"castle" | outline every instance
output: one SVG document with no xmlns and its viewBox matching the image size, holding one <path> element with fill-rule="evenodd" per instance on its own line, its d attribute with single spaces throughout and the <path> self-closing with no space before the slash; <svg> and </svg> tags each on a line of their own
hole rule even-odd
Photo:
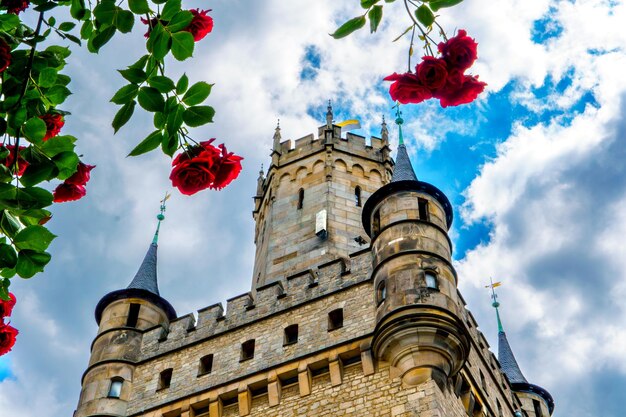
<svg viewBox="0 0 626 417">
<path fill-rule="evenodd" d="M 363 137 L 348 133 L 343 138 L 329 106 L 325 124 L 319 128 L 317 137 L 310 135 L 294 141 L 281 141 L 280 127 L 275 130 L 270 169 L 259 175 L 254 207 L 256 255 L 251 292 L 228 299 L 226 312 L 221 304 L 211 305 L 193 314 L 178 317 L 172 305 L 159 294 L 156 274 L 157 234 L 130 286 L 107 294 L 98 303 L 95 314 L 99 329 L 91 347 L 91 358 L 82 378 L 82 388 L 75 417 L 114 416 L 173 417 L 290 416 L 549 417 L 555 407 L 549 392 L 525 380 L 500 323 L 498 358 L 493 354 L 457 288 L 457 275 L 451 262 L 452 244 L 447 233 L 454 217 L 447 197 L 437 187 L 417 179 L 402 139 L 402 118 L 398 114 L 400 141 L 395 162 L 390 155 L 388 131 L 383 121 L 381 138 L 372 138 L 369 146 Z"/>
</svg>

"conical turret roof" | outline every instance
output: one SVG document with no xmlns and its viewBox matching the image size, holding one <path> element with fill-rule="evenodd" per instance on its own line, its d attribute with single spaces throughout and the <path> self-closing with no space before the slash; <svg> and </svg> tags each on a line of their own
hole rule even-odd
<svg viewBox="0 0 626 417">
<path fill-rule="evenodd" d="M 398 147 L 394 170 L 392 177 L 391 182 L 406 181 L 418 181 L 417 177 L 415 173 L 412 165 L 405 145 L 402 142 Z"/>
<path fill-rule="evenodd" d="M 510 383 L 528 383 L 521 371 L 512 351 L 504 331 L 500 331 L 498 337 L 499 337 L 498 344 L 498 359 L 501 365 L 502 370 L 506 375 Z"/>
</svg>

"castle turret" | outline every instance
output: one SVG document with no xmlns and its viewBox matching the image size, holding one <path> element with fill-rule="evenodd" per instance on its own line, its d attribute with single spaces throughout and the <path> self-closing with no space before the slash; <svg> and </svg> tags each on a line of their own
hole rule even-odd
<svg viewBox="0 0 626 417">
<path fill-rule="evenodd" d="M 492 297 L 493 301 L 492 305 L 496 310 L 498 329 L 498 357 L 502 370 L 511 384 L 511 387 L 519 399 L 522 405 L 522 409 L 527 417 L 546 417 L 551 416 L 554 410 L 554 402 L 552 397 L 548 391 L 541 387 L 528 382 L 524 376 L 519 366 L 508 341 L 501 320 L 499 313 L 499 303 L 494 289 L 499 283 L 489 285 L 492 290 Z M 519 417 L 524 415 L 520 412 Z"/>
<path fill-rule="evenodd" d="M 432 378 L 440 384 L 460 371 L 469 354 L 469 337 L 462 321 L 461 304 L 458 298 L 456 273 L 451 263 L 452 245 L 447 233 L 453 218 L 452 209 L 447 197 L 433 185 L 418 180 L 411 164 L 402 135 L 402 119 L 399 112 L 396 121 L 399 127 L 400 140 L 392 181 L 378 190 L 365 203 L 362 219 L 366 233 L 370 236 L 373 259 L 373 280 L 376 305 L 376 326 L 372 347 L 376 357 L 390 363 L 392 376 L 400 376 L 407 385 L 417 385 Z"/>
<path fill-rule="evenodd" d="M 128 287 L 108 293 L 98 303 L 95 312 L 95 319 L 99 326 L 98 333 L 92 344 L 90 361 L 82 379 L 82 389 L 78 405 L 73 417 L 102 416 L 126 416 L 127 403 L 132 389 L 133 375 L 136 363 L 140 357 L 141 338 L 145 330 L 158 325 L 167 328 L 170 321 L 176 318 L 176 312 L 169 302 L 159 295 L 157 279 L 157 243 L 160 223 L 164 218 L 164 199 L 161 206 L 161 213 L 157 216 L 159 222 L 152 242 L 139 269 Z"/>
</svg>

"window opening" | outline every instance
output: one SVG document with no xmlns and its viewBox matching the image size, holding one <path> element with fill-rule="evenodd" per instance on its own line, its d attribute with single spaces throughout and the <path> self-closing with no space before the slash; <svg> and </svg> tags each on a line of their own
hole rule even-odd
<svg viewBox="0 0 626 417">
<path fill-rule="evenodd" d="M 420 219 L 425 221 L 429 221 L 429 219 L 428 200 L 422 198 L 418 198 L 418 207 L 419 217 Z"/>
<path fill-rule="evenodd" d="M 373 238 L 379 234 L 380 230 L 380 214 L 378 210 L 373 214 L 372 219 L 372 238 Z"/>
<path fill-rule="evenodd" d="M 540 402 L 537 400 L 533 399 L 533 405 L 536 417 L 543 417 L 543 415 Z"/>
<path fill-rule="evenodd" d="M 297 343 L 298 339 L 298 324 L 294 324 L 289 326 L 284 329 L 284 346 L 292 344 Z"/>
<path fill-rule="evenodd" d="M 340 308 L 329 312 L 328 317 L 328 331 L 330 331 L 338 329 L 342 327 L 343 327 L 343 309 Z"/>
<path fill-rule="evenodd" d="M 210 373 L 212 371 L 213 359 L 213 354 L 209 354 L 209 355 L 204 356 L 200 359 L 200 363 L 199 367 L 198 376 Z"/>
<path fill-rule="evenodd" d="M 438 289 L 437 277 L 435 273 L 432 271 L 425 271 L 424 276 L 425 274 L 425 283 L 427 288 Z"/>
<path fill-rule="evenodd" d="M 136 327 L 138 322 L 139 312 L 140 308 L 140 304 L 132 303 L 131 302 L 129 309 L 126 326 L 129 327 Z"/>
<path fill-rule="evenodd" d="M 255 345 L 255 341 L 256 340 L 252 339 L 245 342 L 241 345 L 241 361 L 252 359 L 254 356 Z"/>
<path fill-rule="evenodd" d="M 170 387 L 173 370 L 173 368 L 169 368 L 164 370 L 160 373 L 159 384 L 157 390 L 165 389 Z"/>
<path fill-rule="evenodd" d="M 355 189 L 355 204 L 357 207 L 361 207 L 361 189 L 358 185 Z"/>
<path fill-rule="evenodd" d="M 111 381 L 109 390 L 108 395 L 109 398 L 120 398 L 122 386 L 123 384 L 123 379 L 118 377 L 114 378 L 112 378 Z"/>
<path fill-rule="evenodd" d="M 297 210 L 298 209 L 302 209 L 303 207 L 304 193 L 304 189 L 302 188 L 299 190 Z"/>
<path fill-rule="evenodd" d="M 377 304 L 380 305 L 386 298 L 387 289 L 386 288 L 386 280 L 382 280 L 378 285 L 377 290 Z"/>
</svg>

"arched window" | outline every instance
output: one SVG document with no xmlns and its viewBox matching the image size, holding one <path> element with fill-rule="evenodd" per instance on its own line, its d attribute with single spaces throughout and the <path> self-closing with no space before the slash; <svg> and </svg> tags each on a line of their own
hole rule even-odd
<svg viewBox="0 0 626 417">
<path fill-rule="evenodd" d="M 361 190 L 360 186 L 356 186 L 355 191 L 355 204 L 357 207 L 361 207 Z"/>
<path fill-rule="evenodd" d="M 111 379 L 111 381 L 110 386 L 108 394 L 108 398 L 120 398 L 121 391 L 123 384 L 123 378 L 119 377 L 115 377 Z"/>
<path fill-rule="evenodd" d="M 437 276 L 435 272 L 430 270 L 428 270 L 424 272 L 425 278 L 426 287 L 434 289 L 438 289 Z"/>
<path fill-rule="evenodd" d="M 203 356 L 200 360 L 199 368 L 198 372 L 198 376 L 204 375 L 210 373 L 211 373 L 212 369 L 213 361 L 213 354 Z"/>
<path fill-rule="evenodd" d="M 304 189 L 302 188 L 299 190 L 297 210 L 298 209 L 302 209 L 303 208 L 304 194 Z"/>
<path fill-rule="evenodd" d="M 372 240 L 377 236 L 380 231 L 380 213 L 378 209 L 373 215 L 372 218 L 372 223 L 371 234 Z"/>
<path fill-rule="evenodd" d="M 377 287 L 376 296 L 377 300 L 377 304 L 380 305 L 386 298 L 387 289 L 386 288 L 386 280 L 381 280 L 383 281 L 380 281 Z"/>
</svg>

